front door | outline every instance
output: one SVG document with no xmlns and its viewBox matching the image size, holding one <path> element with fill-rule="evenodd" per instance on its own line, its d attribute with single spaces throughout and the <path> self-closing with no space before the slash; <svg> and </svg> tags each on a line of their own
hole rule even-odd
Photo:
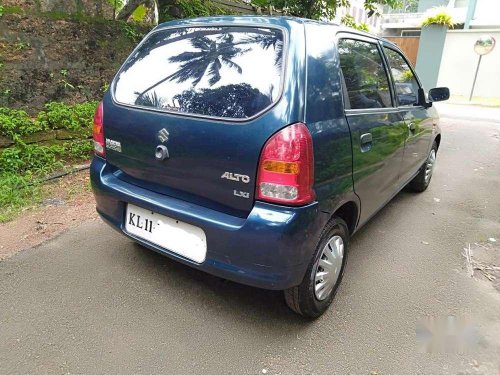
<svg viewBox="0 0 500 375">
<path fill-rule="evenodd" d="M 360 225 L 365 222 L 392 197 L 398 189 L 399 175 L 404 149 L 404 143 L 407 129 L 402 116 L 394 106 L 391 94 L 389 79 L 383 60 L 380 47 L 378 41 L 374 39 L 351 35 L 339 37 L 338 48 L 342 72 L 344 80 L 344 96 L 346 117 L 351 131 L 352 140 L 354 189 L 361 201 Z"/>
<path fill-rule="evenodd" d="M 403 160 L 400 173 L 400 183 L 403 184 L 413 177 L 425 161 L 430 150 L 433 133 L 433 125 L 434 119 L 429 116 L 427 109 L 422 106 L 418 105 L 418 90 L 420 87 L 418 80 L 404 56 L 392 46 L 386 45 L 384 50 L 391 73 L 394 84 L 395 98 L 400 113 L 403 118 L 407 128 L 405 140 L 405 148 Z"/>
</svg>

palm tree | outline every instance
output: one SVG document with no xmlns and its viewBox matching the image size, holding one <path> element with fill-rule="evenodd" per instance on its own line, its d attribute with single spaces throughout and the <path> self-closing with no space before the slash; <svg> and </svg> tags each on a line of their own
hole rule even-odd
<svg viewBox="0 0 500 375">
<path fill-rule="evenodd" d="M 241 75 L 242 69 L 239 65 L 232 61 L 233 58 L 242 54 L 249 50 L 236 47 L 233 40 L 235 38 L 230 34 L 223 34 L 214 40 L 209 39 L 205 36 L 198 36 L 191 39 L 191 44 L 198 51 L 190 52 L 184 52 L 176 56 L 169 58 L 169 62 L 174 62 L 181 63 L 179 70 L 157 82 L 139 93 L 139 98 L 155 87 L 168 80 L 182 82 L 193 78 L 193 86 L 196 86 L 202 79 L 208 71 L 209 81 L 211 87 L 221 79 L 220 70 L 224 65 L 237 70 Z"/>
</svg>

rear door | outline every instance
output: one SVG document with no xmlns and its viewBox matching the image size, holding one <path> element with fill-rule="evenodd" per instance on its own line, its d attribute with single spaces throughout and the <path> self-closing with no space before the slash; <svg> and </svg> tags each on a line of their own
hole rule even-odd
<svg viewBox="0 0 500 375">
<path fill-rule="evenodd" d="M 422 106 L 418 105 L 418 90 L 420 86 L 419 82 L 415 74 L 407 60 L 402 53 L 390 45 L 386 44 L 384 48 L 385 55 L 389 66 L 394 84 L 395 97 L 398 109 L 403 118 L 407 128 L 405 139 L 405 150 L 400 175 L 400 183 L 404 184 L 413 176 L 422 165 L 426 159 L 431 145 L 431 141 L 433 134 L 434 122 L 433 118 L 429 115 L 428 110 Z"/>
<path fill-rule="evenodd" d="M 244 216 L 253 207 L 256 173 L 260 151 L 266 139 L 280 127 L 295 119 L 295 115 L 280 103 L 285 65 L 286 34 L 283 28 L 238 26 L 194 27 L 163 29 L 153 32 L 132 54 L 118 73 L 104 102 L 104 133 L 108 144 L 106 158 L 118 177 L 128 182 L 153 191 L 237 215 Z M 164 151 L 160 158 L 155 155 L 160 148 Z"/>
<path fill-rule="evenodd" d="M 364 222 L 369 218 L 393 196 L 397 190 L 400 170 L 404 149 L 404 141 L 406 129 L 404 122 L 393 102 L 390 82 L 382 55 L 380 46 L 377 40 L 361 36 L 342 34 L 338 41 L 338 48 L 344 83 L 344 90 L 345 112 L 352 136 L 353 168 L 354 189 L 361 201 L 360 224 Z"/>
</svg>

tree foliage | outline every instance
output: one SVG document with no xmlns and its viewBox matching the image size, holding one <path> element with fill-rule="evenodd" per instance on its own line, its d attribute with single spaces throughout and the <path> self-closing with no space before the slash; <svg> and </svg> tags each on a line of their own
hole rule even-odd
<svg viewBox="0 0 500 375">
<path fill-rule="evenodd" d="M 342 17 L 341 22 L 344 26 L 351 27 L 358 30 L 363 31 L 369 31 L 368 25 L 365 23 L 359 23 L 361 24 L 356 23 L 354 17 L 348 14 L 347 14 Z"/>
<path fill-rule="evenodd" d="M 277 9 L 283 9 L 289 14 L 295 16 L 313 19 L 329 20 L 334 18 L 338 8 L 344 7 L 348 7 L 351 5 L 350 0 L 253 0 L 253 4 L 263 7 L 271 6 Z M 364 0 L 364 7 L 370 17 L 371 15 L 379 14 L 377 5 L 387 5 L 393 8 L 400 6 L 400 0 Z"/>
</svg>

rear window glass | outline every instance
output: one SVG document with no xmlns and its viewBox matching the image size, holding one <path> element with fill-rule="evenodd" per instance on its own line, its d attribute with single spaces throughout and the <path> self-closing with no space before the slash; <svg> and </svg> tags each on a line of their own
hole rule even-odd
<svg viewBox="0 0 500 375">
<path fill-rule="evenodd" d="M 279 30 L 267 28 L 239 27 L 198 27 L 164 30 L 151 34 L 124 64 L 117 77 L 114 87 L 114 98 L 119 103 L 136 106 L 151 107 L 162 110 L 215 117 L 244 119 L 253 116 L 267 108 L 278 99 L 281 89 L 283 49 L 283 34 Z"/>
</svg>

